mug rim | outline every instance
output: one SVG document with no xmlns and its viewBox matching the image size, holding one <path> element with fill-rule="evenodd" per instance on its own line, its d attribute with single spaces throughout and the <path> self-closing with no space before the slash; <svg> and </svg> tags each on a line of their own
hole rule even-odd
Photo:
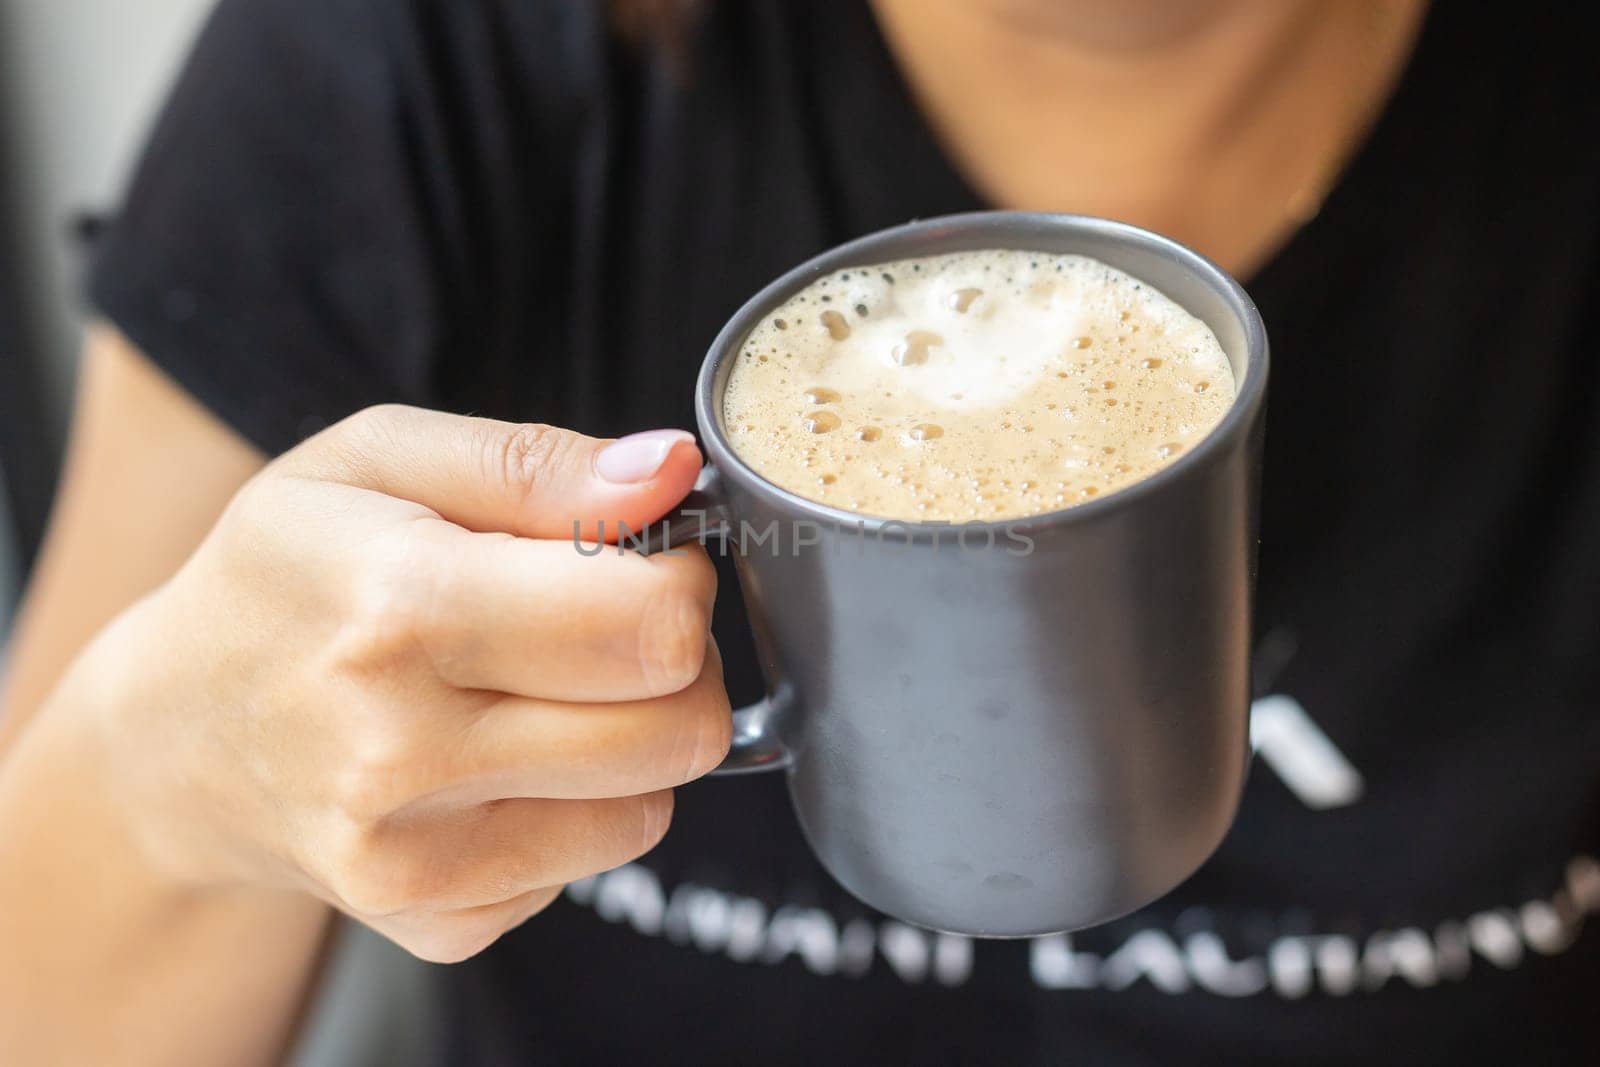
<svg viewBox="0 0 1600 1067">
<path fill-rule="evenodd" d="M 1082 523 L 1131 507 L 1212 461 L 1227 444 L 1249 431 L 1262 405 L 1268 377 L 1269 349 L 1264 323 L 1251 297 L 1229 273 L 1205 255 L 1159 233 L 1117 220 L 1081 214 L 994 210 L 953 214 L 917 220 L 871 232 L 821 252 L 780 275 L 744 302 L 714 338 L 697 376 L 695 410 L 701 442 L 717 475 L 804 517 L 866 534 L 891 530 L 914 541 L 954 529 L 985 531 L 1028 530 Z M 1141 246 L 1178 262 L 1220 296 L 1243 328 L 1245 375 L 1226 414 L 1195 446 L 1157 472 L 1094 500 L 1016 518 L 962 522 L 910 520 L 869 515 L 815 501 L 776 485 L 740 458 L 725 436 L 716 387 L 718 373 L 765 315 L 822 275 L 847 268 L 872 266 L 899 258 L 946 254 L 935 247 L 919 254 L 872 258 L 875 248 L 908 238 L 926 237 L 933 246 L 941 240 L 966 239 L 992 231 L 998 236 L 991 248 L 1025 250 L 1014 235 L 1023 231 L 1084 233 Z M 967 251 L 970 245 L 945 251 Z"/>
</svg>

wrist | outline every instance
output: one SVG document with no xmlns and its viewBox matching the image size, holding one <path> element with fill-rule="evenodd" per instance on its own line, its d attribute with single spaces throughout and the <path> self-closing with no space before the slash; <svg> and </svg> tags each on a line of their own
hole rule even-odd
<svg viewBox="0 0 1600 1067">
<path fill-rule="evenodd" d="M 0 772 L 0 946 L 0 1060 L 98 1062 L 128 1057 L 127 1033 L 144 1032 L 154 1044 L 139 1053 L 155 1063 L 193 1055 L 197 1039 L 183 1027 L 149 1029 L 152 1019 L 246 1017 L 255 1023 L 288 1019 L 312 969 L 330 912 L 307 893 L 198 882 L 150 847 L 152 820 L 134 813 L 115 777 L 106 773 L 84 705 L 64 703 L 75 690 L 67 685 L 39 713 Z M 85 1002 L 97 1005 L 92 1022 L 82 1014 Z M 249 966 L 241 966 L 241 947 L 249 945 Z"/>
<path fill-rule="evenodd" d="M 322 903 L 287 881 L 249 878 L 209 821 L 194 816 L 208 802 L 185 786 L 190 775 L 159 744 L 133 743 L 128 732 L 141 726 L 140 716 L 126 706 L 139 687 L 132 673 L 112 667 L 119 653 L 114 643 L 97 641 L 80 658 L 27 727 L 0 770 L 0 851 L 25 854 L 31 864 L 41 857 L 76 887 L 113 893 L 131 908 L 140 903 L 154 910 L 246 907 L 301 918 L 327 910 Z"/>
<path fill-rule="evenodd" d="M 162 610 L 159 592 L 134 605 L 102 630 L 76 658 L 29 727 L 15 756 L 32 761 L 38 789 L 80 813 L 85 833 L 103 839 L 107 848 L 140 868 L 151 888 L 180 893 L 235 887 L 244 881 L 238 864 L 226 861 L 230 848 L 213 821 L 222 798 L 205 796 L 201 784 L 207 778 L 191 765 L 195 749 L 177 700 L 185 688 L 179 672 L 192 657 L 171 645 L 158 621 Z"/>
</svg>

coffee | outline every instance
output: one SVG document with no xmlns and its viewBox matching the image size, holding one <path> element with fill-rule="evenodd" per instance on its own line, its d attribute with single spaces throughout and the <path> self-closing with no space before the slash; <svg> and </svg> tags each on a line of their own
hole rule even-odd
<svg viewBox="0 0 1600 1067">
<path fill-rule="evenodd" d="M 723 425 L 738 457 L 772 483 L 808 499 L 868 516 L 917 521 L 994 521 L 1040 514 L 1096 499 L 1147 477 L 1195 446 L 1227 413 L 1236 392 L 1230 364 L 1209 328 L 1154 288 L 1091 257 L 984 249 L 847 269 L 821 277 L 764 318 L 746 339 L 730 373 L 723 400 Z"/>
</svg>

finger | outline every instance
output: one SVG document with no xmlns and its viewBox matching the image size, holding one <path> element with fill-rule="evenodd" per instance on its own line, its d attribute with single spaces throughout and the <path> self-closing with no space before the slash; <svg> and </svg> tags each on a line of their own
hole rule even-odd
<svg viewBox="0 0 1600 1067">
<path fill-rule="evenodd" d="M 565 888 L 564 884 L 534 889 L 505 901 L 455 912 L 455 916 L 474 921 L 487 921 L 502 934 L 509 932 L 546 908 L 557 899 Z"/>
<path fill-rule="evenodd" d="M 408 884 L 406 912 L 424 916 L 496 904 L 544 887 L 562 885 L 621 865 L 647 852 L 659 842 L 670 824 L 673 802 L 670 789 L 642 795 L 588 800 L 508 799 L 397 823 L 386 830 L 381 853 L 394 858 L 392 877 Z"/>
<path fill-rule="evenodd" d="M 584 541 L 595 542 L 604 522 L 604 539 L 616 543 L 620 527 L 635 531 L 666 513 L 692 488 L 702 463 L 691 434 L 681 430 L 651 430 L 610 442 L 554 427 L 475 418 L 389 404 L 360 412 L 301 445 L 280 462 L 284 470 L 361 486 L 421 504 L 446 519 L 471 530 L 508 532 L 522 537 L 573 540 L 575 522 Z"/>
<path fill-rule="evenodd" d="M 678 786 L 707 774 L 725 758 L 731 739 L 731 710 L 722 677 L 721 661 L 714 646 L 709 646 L 699 678 L 679 694 L 650 700 L 604 704 L 553 703 L 506 696 L 451 732 L 444 726 L 448 755 L 437 762 L 447 776 L 416 802 L 431 809 L 475 804 L 507 797 L 585 799 L 634 795 Z"/>
<path fill-rule="evenodd" d="M 459 688 L 490 690 L 543 699 L 588 702 L 648 699 L 682 690 L 698 676 L 705 655 L 716 591 L 716 571 L 699 545 L 652 557 L 609 549 L 589 557 L 570 541 L 538 541 L 501 535 L 466 533 L 446 522 L 412 525 L 409 533 L 428 542 L 407 556 L 415 561 L 416 586 L 407 600 L 417 614 L 408 622 L 441 679 Z"/>
<path fill-rule="evenodd" d="M 538 888 L 508 900 L 482 906 L 439 913 L 404 914 L 384 917 L 362 917 L 368 925 L 420 958 L 435 963 L 456 963 L 475 955 L 487 948 L 502 936 L 546 908 L 562 893 L 564 885 Z"/>
</svg>

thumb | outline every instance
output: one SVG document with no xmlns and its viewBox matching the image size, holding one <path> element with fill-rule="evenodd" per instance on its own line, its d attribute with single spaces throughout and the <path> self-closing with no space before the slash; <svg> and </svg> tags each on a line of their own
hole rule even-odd
<svg viewBox="0 0 1600 1067">
<path fill-rule="evenodd" d="M 447 520 L 475 531 L 506 532 L 529 538 L 568 539 L 575 536 L 575 522 L 583 539 L 593 543 L 603 521 L 605 540 L 615 541 L 620 527 L 636 531 L 665 514 L 692 489 L 703 460 L 691 434 L 675 429 L 650 430 L 612 441 L 590 437 L 560 428 L 453 415 L 387 404 L 358 413 L 307 442 L 284 458 L 315 476 L 362 486 L 426 506 Z"/>
</svg>

